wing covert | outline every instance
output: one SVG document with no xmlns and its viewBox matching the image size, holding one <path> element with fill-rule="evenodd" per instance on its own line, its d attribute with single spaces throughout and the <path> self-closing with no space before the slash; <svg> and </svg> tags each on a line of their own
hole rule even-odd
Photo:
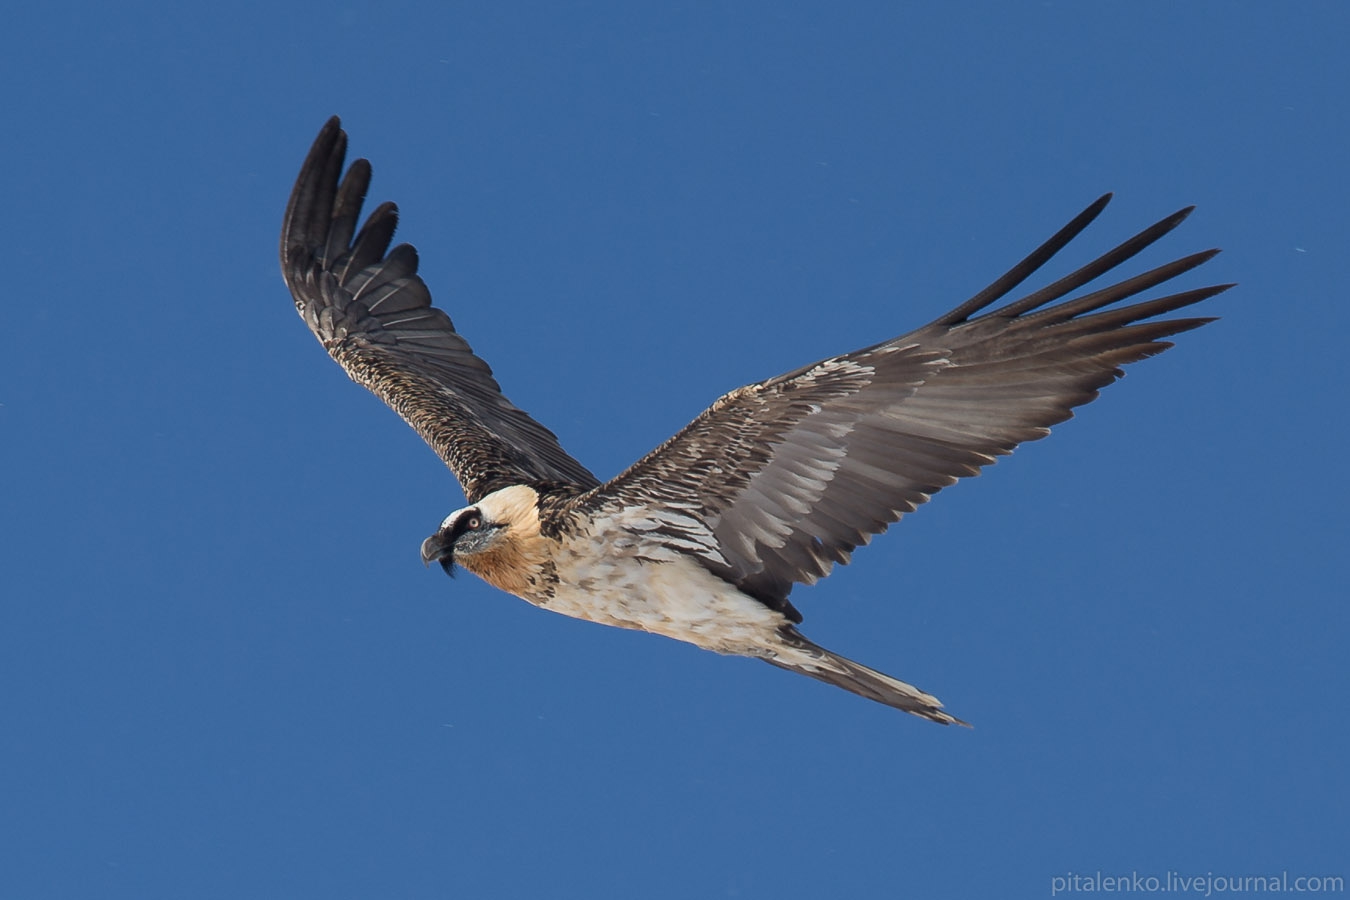
<svg viewBox="0 0 1350 900">
<path fill-rule="evenodd" d="M 408 422 L 449 466 L 471 503 L 498 488 L 525 482 L 561 482 L 589 489 L 599 480 L 561 448 L 555 435 L 513 404 L 503 394 L 489 367 L 456 331 L 449 316 L 433 306 L 429 290 L 417 273 L 418 257 L 413 247 L 404 243 L 389 249 L 397 223 L 397 208 L 392 202 L 376 206 L 358 232 L 357 225 L 371 175 L 370 163 L 358 158 L 340 179 L 348 139 L 335 116 L 324 125 L 307 156 L 288 203 L 283 224 L 280 251 L 282 272 L 302 319 L 351 378 L 371 390 Z"/>
</svg>

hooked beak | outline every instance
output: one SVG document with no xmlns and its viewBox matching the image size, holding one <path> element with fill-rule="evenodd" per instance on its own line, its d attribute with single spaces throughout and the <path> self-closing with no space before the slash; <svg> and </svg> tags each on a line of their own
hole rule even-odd
<svg viewBox="0 0 1350 900">
<path fill-rule="evenodd" d="M 453 543 L 444 533 L 439 531 L 424 541 L 421 547 L 421 559 L 427 567 L 434 561 L 439 562 L 446 574 L 451 574 L 454 567 Z"/>
</svg>

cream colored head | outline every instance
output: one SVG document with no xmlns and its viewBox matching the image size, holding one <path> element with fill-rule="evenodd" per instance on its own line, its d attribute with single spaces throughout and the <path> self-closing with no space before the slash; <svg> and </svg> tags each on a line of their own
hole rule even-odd
<svg viewBox="0 0 1350 900">
<path fill-rule="evenodd" d="M 482 498 L 472 509 L 476 509 L 487 523 L 502 526 L 508 526 L 518 534 L 537 535 L 539 530 L 539 522 L 537 505 L 538 495 L 535 489 L 524 485 L 514 485 L 497 491 Z"/>
<path fill-rule="evenodd" d="M 422 558 L 427 565 L 436 560 L 448 574 L 452 572 L 456 563 L 504 590 L 518 594 L 535 578 L 537 568 L 543 561 L 537 501 L 538 493 L 528 486 L 516 485 L 499 490 L 483 498 L 477 504 L 455 511 L 442 522 L 438 531 L 422 544 Z"/>
</svg>

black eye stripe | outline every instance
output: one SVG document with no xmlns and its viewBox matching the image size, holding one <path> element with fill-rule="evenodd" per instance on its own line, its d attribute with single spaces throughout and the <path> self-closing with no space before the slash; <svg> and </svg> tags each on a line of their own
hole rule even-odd
<svg viewBox="0 0 1350 900">
<path fill-rule="evenodd" d="M 466 512 L 457 519 L 451 528 L 450 539 L 454 539 L 471 529 L 470 523 L 476 522 L 481 525 L 482 520 L 481 513 L 476 510 Z"/>
</svg>

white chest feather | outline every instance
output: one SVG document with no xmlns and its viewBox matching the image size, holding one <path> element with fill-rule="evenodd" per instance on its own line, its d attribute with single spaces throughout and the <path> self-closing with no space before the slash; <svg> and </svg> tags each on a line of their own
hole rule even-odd
<svg viewBox="0 0 1350 900">
<path fill-rule="evenodd" d="M 640 534 L 636 536 L 628 523 L 600 519 L 563 540 L 554 559 L 558 581 L 553 594 L 542 606 L 561 614 L 603 624 L 657 633 L 721 653 L 760 656 L 778 645 L 777 630 L 788 622 L 782 615 L 740 592 L 683 552 Z"/>
</svg>

